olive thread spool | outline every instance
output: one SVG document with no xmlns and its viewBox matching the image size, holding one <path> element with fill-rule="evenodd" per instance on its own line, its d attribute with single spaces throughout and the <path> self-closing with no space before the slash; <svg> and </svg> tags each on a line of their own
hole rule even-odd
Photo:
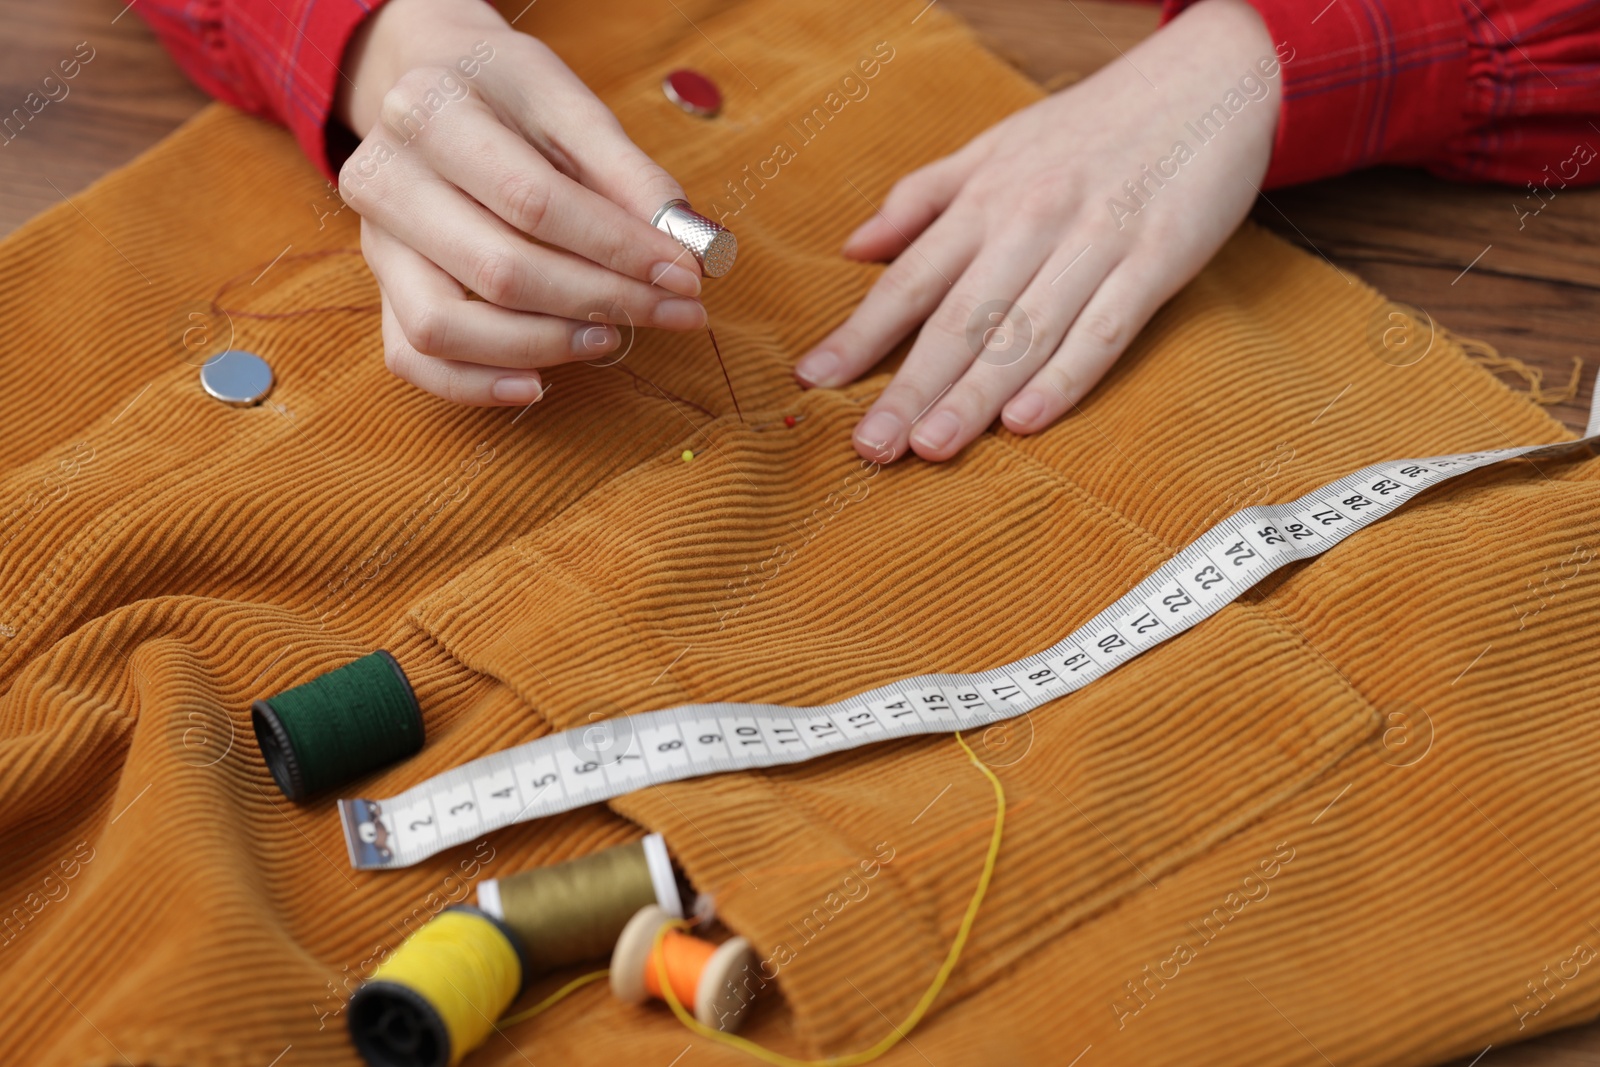
<svg viewBox="0 0 1600 1067">
<path fill-rule="evenodd" d="M 696 898 L 685 876 L 673 864 L 661 834 L 650 834 L 641 840 L 557 864 L 521 872 L 501 879 L 486 879 L 477 885 L 477 904 L 485 913 L 502 920 L 518 936 L 533 974 L 543 974 L 566 965 L 608 957 L 627 922 L 646 904 L 655 904 L 671 917 L 684 918 L 686 901 L 696 901 L 696 914 L 709 912 L 709 898 Z"/>
<path fill-rule="evenodd" d="M 252 722 L 260 749 L 276 784 L 289 800 L 302 803 L 309 796 L 346 784 L 374 770 L 419 752 L 426 736 L 419 703 L 401 667 L 391 654 L 381 649 L 279 694 L 252 703 Z"/>
<path fill-rule="evenodd" d="M 409 938 L 353 993 L 347 1008 L 348 1029 L 357 1050 L 371 1067 L 454 1067 L 494 1030 L 494 1023 L 522 992 L 527 974 L 523 954 L 514 934 L 503 924 L 475 908 L 460 905 L 448 907 Z"/>
<path fill-rule="evenodd" d="M 640 909 L 624 928 L 612 956 L 609 979 L 614 996 L 627 1003 L 640 1004 L 652 998 L 664 999 L 660 971 L 664 968 L 673 993 L 704 1027 L 729 1033 L 739 1029 L 753 992 L 739 979 L 753 970 L 757 958 L 748 940 L 739 936 L 717 945 L 673 928 L 662 932 L 662 926 L 672 926 L 676 920 L 653 903 Z"/>
</svg>

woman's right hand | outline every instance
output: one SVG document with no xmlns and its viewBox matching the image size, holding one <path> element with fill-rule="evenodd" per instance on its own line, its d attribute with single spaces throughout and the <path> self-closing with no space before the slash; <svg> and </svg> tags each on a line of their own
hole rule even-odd
<svg viewBox="0 0 1600 1067">
<path fill-rule="evenodd" d="M 472 405 L 527 405 L 543 396 L 539 368 L 602 356 L 620 346 L 620 326 L 691 330 L 706 326 L 695 257 L 648 222 L 659 206 L 684 194 L 672 177 L 631 142 L 616 119 L 548 47 L 513 28 L 488 5 L 437 0 L 390 0 L 362 25 L 345 56 L 351 79 L 336 100 L 336 115 L 365 138 L 340 171 L 340 194 L 361 215 L 362 251 L 380 285 L 386 364 L 398 377 L 449 400 Z"/>
</svg>

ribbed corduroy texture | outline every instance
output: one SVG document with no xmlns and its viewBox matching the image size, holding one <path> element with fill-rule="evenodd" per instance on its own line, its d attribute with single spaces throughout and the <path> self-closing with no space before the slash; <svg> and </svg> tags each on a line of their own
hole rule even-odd
<svg viewBox="0 0 1600 1067">
<path fill-rule="evenodd" d="M 280 382 L 268 406 L 238 411 L 207 399 L 174 339 L 222 282 L 291 253 L 229 303 L 267 314 L 375 299 L 357 257 L 292 258 L 358 242 L 350 212 L 322 221 L 327 192 L 281 130 L 214 108 L 132 166 L 29 225 L 0 247 L 3 550 L 0 554 L 0 901 L 6 909 L 0 999 L 21 1024 L 0 1028 L 4 1063 L 268 1064 L 353 1063 L 339 1013 L 348 990 L 427 916 L 468 896 L 473 879 L 577 855 L 657 829 L 734 929 L 752 939 L 782 989 L 749 1032 L 793 1051 L 848 1051 L 877 1038 L 910 1007 L 941 959 L 980 869 L 993 798 L 951 740 L 929 739 L 846 753 L 793 769 L 674 785 L 511 830 L 399 873 L 350 872 L 332 805 L 288 806 L 273 787 L 250 736 L 248 704 L 380 646 L 395 652 L 423 702 L 430 741 L 418 758 L 362 781 L 359 793 L 381 798 L 470 757 L 595 717 L 707 698 L 823 702 L 917 671 L 978 669 L 1043 648 L 1113 599 L 1210 523 L 1247 502 L 1288 499 L 1372 460 L 1558 439 L 1560 428 L 1440 342 L 1414 367 L 1387 366 L 1369 341 L 1384 302 L 1318 260 L 1248 227 L 1155 320 L 1078 413 L 1033 439 L 988 434 L 954 463 L 862 471 L 847 436 L 884 374 L 841 392 L 799 392 L 788 369 L 863 293 L 878 269 L 841 262 L 835 249 L 905 169 L 940 156 L 1037 93 L 925 5 L 601 2 L 526 13 L 704 208 L 741 182 L 740 266 L 706 296 L 747 416 L 764 432 L 738 424 L 704 337 L 639 335 L 629 365 L 722 415 L 714 421 L 638 392 L 622 372 L 577 365 L 550 373 L 551 396 L 528 412 L 464 410 L 415 391 L 384 371 L 375 315 L 236 320 L 236 344 L 264 354 Z M 984 739 L 1013 804 L 996 878 L 961 965 L 927 1023 L 887 1062 L 982 1063 L 1101 1063 L 1423 1063 L 1594 1014 L 1600 986 L 1565 962 L 1600 939 L 1596 708 L 1600 470 L 1593 464 L 1487 472 L 1448 486 L 1084 691 Z M 665 1012 L 617 1006 L 597 987 L 484 1047 L 473 1064 L 661 1062 L 749 1062 L 690 1038 Z M 674 110 L 657 84 L 676 65 L 712 72 L 729 101 L 713 124 Z M 828 98 L 880 41 L 893 50 L 862 99 Z M 775 178 L 743 185 L 782 140 L 794 153 Z M 827 120 L 807 141 L 791 126 L 816 107 Z"/>
</svg>

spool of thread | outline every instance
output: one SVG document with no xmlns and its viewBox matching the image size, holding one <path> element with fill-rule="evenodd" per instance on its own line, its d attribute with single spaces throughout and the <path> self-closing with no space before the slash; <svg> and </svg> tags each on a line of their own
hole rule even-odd
<svg viewBox="0 0 1600 1067">
<path fill-rule="evenodd" d="M 610 968 L 610 983 L 614 996 L 627 1003 L 642 1003 L 653 997 L 664 1000 L 658 960 L 664 965 L 673 994 L 706 1027 L 732 1033 L 738 1029 L 751 997 L 743 978 L 755 965 L 757 959 L 748 940 L 738 936 L 718 945 L 673 928 L 666 931 L 657 954 L 652 952 L 660 929 L 674 920 L 654 904 L 641 908 L 627 924 L 617 942 Z"/>
<path fill-rule="evenodd" d="M 351 997 L 347 1010 L 348 1029 L 358 1051 L 371 1067 L 454 1067 L 493 1031 L 495 1022 L 523 990 L 526 968 L 514 935 L 503 924 L 475 908 L 457 905 L 447 908 L 403 943 Z"/>
<path fill-rule="evenodd" d="M 349 783 L 369 772 L 419 752 L 425 738 L 420 706 L 403 671 L 390 652 L 379 650 L 270 698 L 254 701 L 251 718 L 262 754 L 277 785 L 289 800 L 299 802 L 316 793 Z"/>
<path fill-rule="evenodd" d="M 640 841 L 615 847 L 562 863 L 522 872 L 502 879 L 487 879 L 477 884 L 477 904 L 485 913 L 502 920 L 517 935 L 534 976 L 571 964 L 607 957 L 628 921 L 646 904 L 655 904 L 673 918 L 685 916 L 684 901 L 695 899 L 686 878 L 672 863 L 661 834 L 650 834 Z"/>
</svg>

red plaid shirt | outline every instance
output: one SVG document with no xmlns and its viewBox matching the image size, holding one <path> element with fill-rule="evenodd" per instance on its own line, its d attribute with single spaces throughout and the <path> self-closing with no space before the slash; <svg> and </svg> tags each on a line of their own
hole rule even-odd
<svg viewBox="0 0 1600 1067">
<path fill-rule="evenodd" d="M 346 46 L 361 21 L 381 4 L 382 0 L 138 0 L 135 7 L 190 79 L 213 97 L 288 127 L 310 159 L 330 178 L 356 144 L 331 116 Z"/>
<path fill-rule="evenodd" d="M 1382 163 L 1420 166 L 1447 178 L 1563 186 L 1600 181 L 1600 4 L 1592 0 L 1248 0 L 1263 17 L 1281 58 L 1283 101 L 1267 186 L 1289 185 Z M 1194 0 L 1165 0 L 1163 17 L 1170 18 Z"/>
<path fill-rule="evenodd" d="M 1263 17 L 1282 58 L 1283 103 L 1267 186 L 1292 184 L 1381 163 L 1416 165 L 1450 178 L 1562 186 L 1600 181 L 1600 2 L 1575 0 L 1250 0 Z M 330 116 L 345 48 L 358 23 L 383 0 L 141 0 L 136 7 L 195 83 L 221 100 L 289 126 L 311 159 L 331 178 L 353 144 Z M 1194 0 L 1164 0 L 1168 19 Z"/>
</svg>

